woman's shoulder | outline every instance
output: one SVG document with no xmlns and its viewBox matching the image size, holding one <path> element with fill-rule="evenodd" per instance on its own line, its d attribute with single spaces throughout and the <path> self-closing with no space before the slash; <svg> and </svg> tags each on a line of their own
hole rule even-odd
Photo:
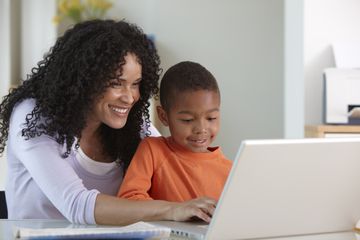
<svg viewBox="0 0 360 240">
<path fill-rule="evenodd" d="M 28 98 L 30 99 L 25 99 L 17 103 L 14 108 L 14 112 L 15 110 L 18 111 L 29 110 L 33 110 L 33 108 L 34 108 L 36 104 L 36 100 L 32 98 Z"/>
<path fill-rule="evenodd" d="M 36 104 L 36 100 L 31 98 L 32 99 L 26 99 L 16 104 L 14 107 L 12 115 L 16 118 L 23 116 L 25 116 L 30 113 L 34 108 Z"/>
</svg>

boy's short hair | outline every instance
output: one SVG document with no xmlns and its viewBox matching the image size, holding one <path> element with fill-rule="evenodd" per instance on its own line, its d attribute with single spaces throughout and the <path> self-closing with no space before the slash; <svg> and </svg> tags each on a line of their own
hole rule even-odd
<svg viewBox="0 0 360 240">
<path fill-rule="evenodd" d="M 169 110 L 177 94 L 182 92 L 189 91 L 205 90 L 217 92 L 220 97 L 220 93 L 217 82 L 214 76 L 204 67 L 200 64 L 195 62 L 188 61 L 184 61 L 176 64 L 168 69 L 165 73 L 161 81 L 160 88 L 160 102 L 164 110 L 167 111 Z"/>
</svg>

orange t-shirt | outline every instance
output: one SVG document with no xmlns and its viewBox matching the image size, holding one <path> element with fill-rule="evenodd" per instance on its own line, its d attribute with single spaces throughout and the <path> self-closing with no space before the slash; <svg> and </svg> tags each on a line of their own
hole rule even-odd
<svg viewBox="0 0 360 240">
<path fill-rule="evenodd" d="M 146 137 L 140 144 L 130 164 L 118 193 L 118 197 L 140 200 L 149 200 L 151 199 L 173 201 L 184 201 L 203 196 L 207 196 L 218 200 L 232 165 L 232 161 L 226 159 L 219 147 L 209 148 L 209 152 L 203 153 L 195 153 L 187 150 L 176 144 L 171 138 L 157 137 Z"/>
</svg>

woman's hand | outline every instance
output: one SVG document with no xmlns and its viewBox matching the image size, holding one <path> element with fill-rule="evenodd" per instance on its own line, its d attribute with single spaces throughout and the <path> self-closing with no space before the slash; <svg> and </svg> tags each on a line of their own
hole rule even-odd
<svg viewBox="0 0 360 240">
<path fill-rule="evenodd" d="M 170 210 L 170 219 L 174 221 L 187 221 L 196 218 L 198 218 L 204 221 L 209 223 L 215 210 L 216 206 L 216 200 L 206 197 L 200 197 L 202 198 L 198 198 L 191 200 L 179 203 L 174 203 L 174 204 Z"/>
</svg>

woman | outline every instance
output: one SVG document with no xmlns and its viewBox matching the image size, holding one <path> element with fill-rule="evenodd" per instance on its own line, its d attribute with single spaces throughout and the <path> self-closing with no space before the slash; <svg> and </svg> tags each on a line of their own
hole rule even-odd
<svg viewBox="0 0 360 240">
<path fill-rule="evenodd" d="M 101 224 L 126 224 L 141 220 L 187 220 L 195 216 L 209 222 L 216 203 L 211 199 L 203 198 L 181 203 L 173 203 L 162 201 L 135 202 L 114 197 L 121 183 L 123 175 L 137 147 L 142 135 L 147 136 L 151 134 L 148 108 L 150 97 L 158 92 L 159 66 L 160 61 L 154 46 L 138 27 L 123 21 L 117 22 L 109 20 L 93 20 L 76 25 L 59 38 L 50 51 L 32 72 L 26 81 L 4 98 L 0 106 L 0 154 L 7 145 L 8 173 L 6 191 L 9 218 L 17 219 L 30 218 L 65 218 L 74 223 Z"/>
</svg>

